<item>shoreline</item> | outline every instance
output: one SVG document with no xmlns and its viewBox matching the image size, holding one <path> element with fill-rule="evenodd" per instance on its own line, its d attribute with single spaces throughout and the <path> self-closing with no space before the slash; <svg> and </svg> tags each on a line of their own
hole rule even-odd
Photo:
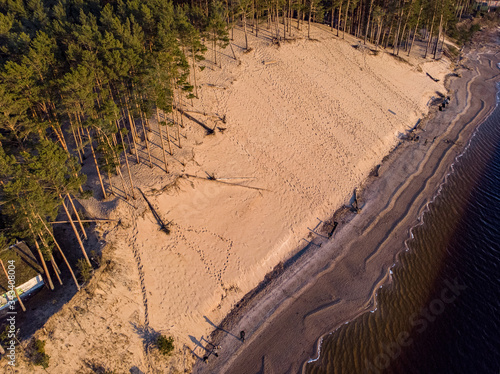
<svg viewBox="0 0 500 374">
<path fill-rule="evenodd" d="M 389 269 L 388 277 L 391 279 L 386 283 L 392 283 L 392 273 L 391 269 L 395 267 L 399 261 L 399 256 L 403 253 L 411 250 L 408 245 L 408 242 L 414 238 L 413 230 L 425 223 L 424 218 L 425 213 L 429 212 L 429 206 L 441 195 L 442 187 L 448 182 L 448 177 L 454 173 L 454 167 L 455 165 L 468 149 L 474 137 L 480 129 L 482 124 L 487 120 L 498 107 L 500 95 L 500 87 L 497 82 L 498 87 L 496 104 L 491 109 L 484 117 L 483 119 L 479 120 L 479 124 L 475 126 L 469 139 L 468 139 L 467 144 L 459 154 L 455 157 L 453 161 L 449 166 L 448 171 L 445 175 L 442 182 L 438 185 L 435 193 L 429 201 L 427 202 L 417 218 L 418 223 L 410 227 L 408 231 L 409 237 L 404 242 L 405 249 L 396 254 L 396 260 Z M 307 364 L 318 361 L 321 357 L 321 350 L 324 338 L 328 335 L 336 333 L 337 330 L 342 327 L 342 325 L 350 323 L 358 318 L 367 311 L 363 311 L 343 324 L 339 325 L 334 331 L 323 334 L 318 340 L 317 345 L 317 356 L 304 362 L 302 368 L 302 372 L 305 372 Z M 377 311 L 377 294 L 375 291 L 373 308 L 368 311 L 372 313 Z M 380 288 L 386 284 L 384 281 Z"/>
<path fill-rule="evenodd" d="M 422 214 L 429 202 L 429 191 L 435 197 L 436 189 L 445 178 L 453 161 L 464 150 L 463 143 L 469 141 L 474 132 L 496 106 L 496 86 L 494 85 L 493 105 L 489 96 L 486 101 L 470 100 L 472 96 L 491 92 L 490 82 L 498 78 L 498 74 L 491 75 L 496 68 L 497 58 L 495 68 L 481 64 L 480 55 L 487 53 L 468 49 L 467 54 L 468 63 L 473 63 L 476 74 L 462 67 L 464 77 L 450 80 L 447 89 L 453 91 L 452 105 L 443 112 L 432 111 L 419 125 L 418 135 L 423 139 L 416 143 L 404 141 L 385 157 L 380 169 L 380 177 L 369 176 L 364 183 L 361 198 L 362 210 L 359 215 L 349 214 L 337 229 L 331 241 L 323 240 L 317 246 L 310 244 L 304 254 L 284 271 L 278 267 L 273 270 L 278 276 L 257 287 L 257 296 L 247 301 L 244 310 L 233 311 L 212 334 L 212 341 L 223 346 L 221 358 L 207 365 L 197 363 L 193 372 L 233 372 L 244 373 L 246 368 L 283 371 L 287 370 L 296 372 L 312 358 L 317 356 L 322 337 L 335 331 L 339 326 L 376 307 L 375 302 L 376 290 L 391 278 L 389 270 L 395 263 L 401 250 L 387 249 L 397 244 L 420 220 Z M 379 240 L 373 249 L 362 255 L 350 253 L 355 245 L 368 241 L 372 236 Z M 243 345 L 234 341 L 234 337 L 224 332 L 247 330 L 247 342 Z M 350 276 L 354 282 L 371 283 L 370 292 L 364 292 L 364 287 L 350 285 L 351 293 L 345 290 Z M 375 279 L 364 279 L 369 272 L 378 269 Z M 379 193 L 379 187 L 385 187 L 385 191 L 396 191 L 384 198 L 384 193 Z M 288 345 L 287 353 L 280 349 L 280 340 Z M 331 320 L 331 313 L 336 315 L 335 321 L 326 321 L 325 313 Z M 400 206 L 405 206 L 400 200 L 407 202 L 405 210 L 396 212 Z M 338 285 L 338 290 L 332 292 L 328 284 Z M 290 357 L 300 358 L 300 364 L 291 361 Z M 340 275 L 332 276 L 333 270 L 339 270 Z M 324 330 L 314 338 L 314 331 Z M 290 341 L 294 337 L 303 336 L 300 340 Z M 435 136 L 436 141 L 425 147 L 431 140 Z M 322 267 L 318 266 L 323 260 L 327 264 Z M 357 240 L 350 240 L 354 235 L 358 235 Z M 421 157 L 417 164 L 415 155 Z M 387 229 L 388 222 L 395 222 Z M 406 166 L 402 159 L 409 160 Z M 300 318 L 289 318 L 298 314 Z M 421 186 L 415 191 L 414 185 Z"/>
</svg>

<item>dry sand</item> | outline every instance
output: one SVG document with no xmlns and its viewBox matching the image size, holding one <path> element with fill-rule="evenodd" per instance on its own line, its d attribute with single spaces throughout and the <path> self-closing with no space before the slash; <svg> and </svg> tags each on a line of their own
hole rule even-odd
<svg viewBox="0 0 500 374">
<path fill-rule="evenodd" d="M 450 165 L 464 148 L 473 131 L 495 109 L 500 57 L 498 42 L 499 30 L 492 33 L 481 33 L 473 50 L 468 51 L 458 70 L 462 78 L 451 78 L 449 83 L 452 100 L 450 107 L 444 112 L 435 111 L 422 123 L 418 141 L 405 142 L 382 164 L 378 177 L 370 177 L 362 192 L 362 210 L 360 214 L 343 214 L 340 227 L 332 240 L 317 240 L 321 246 L 309 251 L 249 302 L 243 310 L 226 319 L 212 337 L 213 342 L 222 346 L 217 359 L 209 360 L 208 364 L 197 363 L 194 373 L 299 373 L 309 359 L 317 358 L 320 337 L 359 315 L 375 308 L 375 298 L 378 288 L 391 280 L 390 269 L 397 260 L 398 253 L 405 249 L 404 241 L 409 238 L 408 229 L 419 222 L 424 209 L 449 170 Z M 242 343 L 232 335 L 241 330 L 246 330 L 246 342 Z"/>
<path fill-rule="evenodd" d="M 449 60 L 433 61 L 412 57 L 407 64 L 384 52 L 375 55 L 364 49 L 353 48 L 355 38 L 337 39 L 326 27 L 313 26 L 314 42 L 299 38 L 294 42 L 272 45 L 265 29 L 259 38 L 250 37 L 252 52 L 242 54 L 243 34 L 235 30 L 235 46 L 238 62 L 228 55 L 222 56 L 222 70 L 206 60 L 206 68 L 198 77 L 200 84 L 200 100 L 185 104 L 185 109 L 208 114 L 189 113 L 207 126 L 221 128 L 209 137 L 199 124 L 185 119 L 186 128 L 181 130 L 182 150 L 173 144 L 174 156 L 168 156 L 170 174 L 164 173 L 157 127 L 153 121 L 153 170 L 145 164 L 136 165 L 133 156 L 129 157 L 134 181 L 165 221 L 172 221 L 170 236 L 161 231 L 148 206 L 136 189 L 137 200 L 126 201 L 122 198 L 92 199 L 81 202 L 88 214 L 95 217 L 118 219 L 120 223 L 99 224 L 96 228 L 108 244 L 103 253 L 105 264 L 86 288 L 77 295 L 49 320 L 36 336 L 47 341 L 46 350 L 51 357 L 50 373 L 90 372 L 91 368 L 102 367 L 120 372 L 161 372 L 190 371 L 196 356 L 203 356 L 208 336 L 245 294 L 258 285 L 269 271 L 307 245 L 308 241 L 322 239 L 310 231 L 340 207 L 349 203 L 353 190 L 362 184 L 371 170 L 399 142 L 399 138 L 428 112 L 427 102 L 438 93 L 445 94 L 444 77 L 449 71 Z M 358 268 L 353 274 L 337 278 L 339 290 L 359 278 L 358 294 L 350 296 L 342 293 L 321 296 L 330 303 L 338 298 L 352 298 L 352 303 L 339 312 L 339 320 L 351 318 L 363 303 L 369 303 L 371 289 L 365 289 L 366 282 L 376 285 L 371 277 L 386 270 L 378 261 L 373 261 L 375 270 Z M 261 322 L 293 300 L 279 293 L 282 299 L 271 293 L 265 304 L 248 314 L 249 320 L 233 321 L 234 335 L 244 325 L 250 340 L 263 332 Z M 345 240 L 344 253 L 330 243 L 321 247 L 325 269 L 347 253 L 352 235 L 361 236 L 361 231 L 347 234 L 344 230 L 337 233 L 335 243 Z M 169 361 L 161 358 L 150 343 L 158 333 L 174 336 L 177 351 Z M 299 348 L 300 357 L 314 353 L 312 342 L 336 321 L 330 322 L 310 330 L 306 346 Z M 384 205 L 367 207 L 356 217 L 349 226 L 359 227 Z M 299 274 L 291 290 L 302 289 L 312 275 L 319 277 L 317 264 L 315 272 Z M 233 335 L 227 335 L 224 347 L 226 358 L 233 357 L 234 350 L 240 347 Z M 242 372 L 223 365 L 232 363 L 221 360 L 216 367 L 205 366 L 205 372 Z M 112 180 L 117 194 L 124 197 L 118 177 Z M 255 348 L 255 353 L 244 357 L 261 362 L 260 351 Z M 383 180 L 398 187 L 385 169 Z M 279 353 L 268 338 L 269 354 Z M 90 178 L 89 184 L 98 192 L 97 180 Z M 208 181 L 206 172 L 217 177 L 218 181 Z M 138 153 L 146 160 L 146 150 L 143 146 Z M 170 130 L 174 143 L 178 142 L 174 128 Z M 389 263 L 393 257 L 380 253 Z M 417 216 L 412 210 L 405 212 L 413 218 Z M 425 74 L 441 79 L 436 83 Z M 388 216 L 388 228 L 395 222 Z M 85 167 L 90 170 L 92 165 L 89 159 Z"/>
</svg>

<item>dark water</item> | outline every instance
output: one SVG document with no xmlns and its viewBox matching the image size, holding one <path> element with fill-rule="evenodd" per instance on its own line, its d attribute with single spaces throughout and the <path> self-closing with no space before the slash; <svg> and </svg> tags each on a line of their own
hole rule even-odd
<svg viewBox="0 0 500 374">
<path fill-rule="evenodd" d="M 458 158 L 445 182 L 421 219 L 423 224 L 412 229 L 412 238 L 406 242 L 407 250 L 400 255 L 398 263 L 393 268 L 393 282 L 379 290 L 377 298 L 377 310 L 363 315 L 323 339 L 320 359 L 307 365 L 307 373 L 330 373 L 453 374 L 500 374 L 500 107 L 496 107 L 492 115 L 479 127 L 465 152 Z"/>
</svg>

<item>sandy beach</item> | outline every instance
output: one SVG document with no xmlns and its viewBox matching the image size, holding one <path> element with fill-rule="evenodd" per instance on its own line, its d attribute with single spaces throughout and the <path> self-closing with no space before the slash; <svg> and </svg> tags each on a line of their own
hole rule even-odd
<svg viewBox="0 0 500 374">
<path fill-rule="evenodd" d="M 251 52 L 243 53 L 243 31 L 235 29 L 234 59 L 229 49 L 222 51 L 222 69 L 214 65 L 210 50 L 199 77 L 199 100 L 187 101 L 182 106 L 191 119 L 184 117 L 179 139 L 175 127 L 170 130 L 173 154 L 168 156 L 169 172 L 165 174 L 157 124 L 151 121 L 153 169 L 129 155 L 137 199 L 125 201 L 119 177 L 111 180 L 117 196 L 101 201 L 97 179 L 89 177 L 88 186 L 96 191 L 95 197 L 79 202 L 88 217 L 117 220 L 91 226 L 99 236 L 103 264 L 90 282 L 44 324 L 35 336 L 46 341 L 46 351 L 51 357 L 50 373 L 84 373 L 96 368 L 135 373 L 195 372 L 200 373 L 270 373 L 299 372 L 305 361 L 317 355 L 318 337 L 374 307 L 374 294 L 380 285 L 390 280 L 388 270 L 396 260 L 409 230 L 472 132 L 494 107 L 498 62 L 485 35 L 482 45 L 468 52 L 455 70 L 461 77 L 450 78 L 451 64 L 447 58 L 424 60 L 417 54 L 399 59 L 386 52 L 358 46 L 355 37 L 338 38 L 325 26 L 314 24 L 311 41 L 296 31 L 295 40 L 274 45 L 264 29 L 258 38 L 250 34 Z M 168 360 L 160 356 L 152 343 L 159 334 L 174 336 L 176 350 Z M 447 93 L 452 97 L 450 107 L 441 113 L 432 102 Z M 351 204 L 354 188 L 358 191 L 360 214 L 342 208 Z M 218 359 L 200 360 L 213 345 L 221 345 Z M 166 222 L 170 222 L 170 235 L 160 230 L 151 208 Z M 340 222 L 332 238 L 327 238 L 333 221 Z M 414 140 L 403 140 L 418 122 Z M 243 344 L 237 337 L 245 329 L 247 341 Z M 91 175 L 92 165 L 88 159 L 83 169 Z M 369 173 L 379 164 L 378 177 Z M 29 367 L 32 372 L 45 372 L 40 368 Z M 21 361 L 19 372 L 28 369 Z M 216 132 L 207 136 L 207 126 Z M 146 157 L 144 146 L 138 152 Z"/>
<path fill-rule="evenodd" d="M 418 223 L 422 211 L 449 170 L 449 166 L 463 149 L 474 130 L 491 112 L 496 104 L 496 83 L 500 77 L 497 65 L 500 61 L 498 50 L 498 30 L 492 33 L 480 35 L 473 50 L 466 50 L 464 58 L 456 71 L 461 77 L 450 77 L 448 83 L 453 103 L 443 112 L 432 112 L 416 132 L 419 141 L 403 142 L 382 164 L 378 177 L 368 178 L 361 193 L 363 209 L 358 215 L 350 214 L 341 216 L 341 225 L 332 240 L 320 240 L 321 247 L 312 248 L 269 286 L 252 299 L 244 312 L 228 319 L 214 335 L 214 340 L 223 347 L 218 358 L 206 364 L 198 363 L 195 367 L 195 373 L 301 373 L 308 359 L 317 359 L 322 335 L 333 331 L 339 326 L 376 307 L 374 300 L 378 288 L 391 280 L 389 269 L 397 260 L 398 253 L 404 250 L 409 228 Z M 238 342 L 231 334 L 241 330 L 246 330 L 246 343 Z"/>
</svg>

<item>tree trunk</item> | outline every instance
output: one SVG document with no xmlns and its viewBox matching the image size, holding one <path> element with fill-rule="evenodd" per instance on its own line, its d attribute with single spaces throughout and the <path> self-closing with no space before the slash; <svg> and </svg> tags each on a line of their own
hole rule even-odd
<svg viewBox="0 0 500 374">
<path fill-rule="evenodd" d="M 73 136 L 75 143 L 76 148 L 80 162 L 81 165 L 83 165 L 83 160 L 78 139 L 75 133 L 74 126 L 71 119 L 71 114 L 68 114 L 69 118 L 70 126 Z"/>
<path fill-rule="evenodd" d="M 346 9 L 344 22 L 343 29 L 343 39 L 345 38 L 345 34 L 347 22 L 349 9 L 350 1 L 351 0 L 348 0 Z"/>
<path fill-rule="evenodd" d="M 63 284 L 61 279 L 60 278 L 59 273 L 60 275 L 60 271 L 59 269 L 55 263 L 55 261 L 53 257 L 53 255 L 49 247 L 45 241 L 40 231 L 38 234 L 38 236 L 39 238 L 45 248 L 49 251 L 51 264 L 58 280 L 61 286 Z"/>
<path fill-rule="evenodd" d="M 286 40 L 286 29 L 287 25 L 286 10 L 286 3 L 284 3 L 283 8 L 283 26 L 284 35 L 283 39 Z"/>
<path fill-rule="evenodd" d="M 297 30 L 300 30 L 300 23 L 301 11 L 302 11 L 300 7 L 299 8 L 297 12 Z M 300 4 L 301 6 L 301 3 Z"/>
<path fill-rule="evenodd" d="M 42 266 L 46 275 L 47 280 L 49 284 L 50 289 L 53 290 L 54 290 L 54 286 L 45 261 L 43 257 L 43 255 L 41 251 L 38 243 L 34 234 L 33 232 L 33 238 L 38 255 L 39 255 Z M 30 226 L 31 228 L 31 223 Z"/>
<path fill-rule="evenodd" d="M 177 97 L 177 105 L 180 110 L 180 112 L 178 112 L 178 117 L 180 117 L 180 121 L 181 122 L 177 121 L 177 129 L 178 145 L 181 150 L 182 148 L 181 142 L 180 127 L 184 128 L 183 119 L 183 114 L 182 104 L 180 96 L 182 95 L 178 94 Z M 175 92 L 174 90 L 174 94 L 175 96 Z M 174 95 L 174 99 L 175 101 L 175 97 Z"/>
<path fill-rule="evenodd" d="M 124 156 L 125 160 L 129 178 L 130 183 L 132 192 L 132 196 L 134 200 L 136 199 L 135 195 L 135 191 L 132 179 L 127 155 L 125 149 Z M 122 143 L 123 145 L 124 143 L 124 141 L 123 136 L 121 131 L 119 131 Z"/>
<path fill-rule="evenodd" d="M 117 173 L 120 177 L 121 178 L 123 191 L 124 191 L 126 200 L 130 200 L 129 199 L 128 193 L 126 189 L 126 184 L 124 180 L 123 174 L 122 174 L 120 169 L 117 165 L 116 169 Z"/>
<path fill-rule="evenodd" d="M 369 10 L 368 13 L 368 17 L 366 29 L 365 33 L 364 44 L 366 44 L 368 34 L 370 25 L 371 16 L 372 10 L 373 0 L 370 0 Z"/>
<path fill-rule="evenodd" d="M 61 130 L 60 132 L 60 128 L 59 124 L 54 125 L 50 119 L 49 118 L 50 125 L 56 135 L 64 150 L 68 151 L 67 145 L 63 134 Z"/>
<path fill-rule="evenodd" d="M 120 177 L 122 181 L 123 190 L 125 194 L 126 200 L 128 200 L 128 194 L 126 190 L 124 179 L 120 169 L 121 165 L 120 160 L 116 153 L 112 147 L 110 142 L 109 139 L 106 134 L 102 133 L 102 134 L 106 140 L 111 150 L 112 148 L 112 154 L 114 159 L 116 163 L 116 171 L 117 173 Z M 120 130 L 118 126 L 118 119 L 116 119 L 116 128 L 119 133 L 121 131 Z"/>
<path fill-rule="evenodd" d="M 77 230 L 72 218 L 61 194 L 59 194 L 59 196 L 62 201 L 62 205 L 68 217 L 68 219 L 72 227 L 78 242 L 86 260 L 90 267 L 91 265 L 84 247 Z"/>
<path fill-rule="evenodd" d="M 339 30 L 341 25 L 341 21 L 342 9 L 343 0 L 342 0 L 339 7 L 339 13 L 337 23 L 337 37 L 339 37 Z"/>
<path fill-rule="evenodd" d="M 447 25 L 446 23 L 442 31 L 442 37 L 441 46 L 440 50 L 442 51 L 444 49 L 444 45 L 446 33 L 444 30 L 446 30 L 447 26 Z"/>
<path fill-rule="evenodd" d="M 136 159 L 137 164 L 140 164 L 140 161 L 138 153 L 137 141 L 137 137 L 135 129 L 135 125 L 134 122 L 131 117 L 130 112 L 128 105 L 128 96 L 125 100 L 125 110 L 127 114 L 129 124 L 130 124 L 131 133 L 132 137 L 132 142 L 134 147 Z"/>
<path fill-rule="evenodd" d="M 163 137 L 161 129 L 161 124 L 158 107 L 156 109 L 157 120 L 159 129 L 159 134 L 162 146 L 163 158 L 164 158 L 165 170 L 167 174 L 168 172 L 168 168 L 167 163 L 166 152 Z"/>
<path fill-rule="evenodd" d="M 247 27 L 246 16 L 247 15 L 243 14 L 243 21 L 244 27 L 245 43 L 245 49 L 248 50 L 248 44 Z"/>
<path fill-rule="evenodd" d="M 143 119 L 143 115 L 141 111 L 141 123 L 145 139 L 146 146 L 147 150 L 150 169 L 151 168 L 153 167 L 152 162 L 150 150 L 149 139 L 144 123 L 146 121 Z"/>
<path fill-rule="evenodd" d="M 45 273 L 46 273 L 46 277 L 49 284 L 50 289 L 52 290 L 54 289 L 54 285 L 53 284 L 45 262 L 37 241 L 35 233 L 33 230 L 33 228 L 27 212 L 25 209 L 24 212 L 25 216 L 35 244 L 35 246 L 39 255 L 41 263 Z"/>
<path fill-rule="evenodd" d="M 257 9 L 256 14 L 256 26 L 255 31 L 256 29 L 256 37 L 258 37 L 259 27 L 259 21 L 260 11 L 261 10 Z"/>
<path fill-rule="evenodd" d="M 428 44 L 427 42 L 424 58 L 427 58 L 428 50 L 431 42 L 433 29 L 435 16 L 435 9 L 433 15 L 431 22 L 431 27 L 429 35 Z"/>
<path fill-rule="evenodd" d="M 411 50 L 413 46 L 418 28 L 419 23 L 421 14 L 423 9 L 423 6 L 421 6 L 417 20 L 417 21 L 412 38 L 412 39 L 408 52 L 408 56 L 410 56 Z"/>
<path fill-rule="evenodd" d="M 82 123 L 79 112 L 76 113 L 77 127 L 77 134 L 80 142 L 82 154 L 83 157 L 85 157 L 85 150 L 82 138 L 84 137 L 83 132 L 83 128 Z"/>
<path fill-rule="evenodd" d="M 255 0 L 252 0 L 252 12 L 251 10 L 252 14 L 252 33 L 254 33 L 255 25 Z"/>
<path fill-rule="evenodd" d="M 389 41 L 393 26 L 394 22 L 394 17 L 395 16 L 391 17 L 391 22 L 387 36 L 384 35 L 385 40 L 384 49 L 388 47 Z"/>
<path fill-rule="evenodd" d="M 86 232 L 80 219 L 79 215 L 71 198 L 69 194 L 67 194 L 67 197 L 69 201 L 76 216 L 79 223 L 79 225 L 83 233 L 85 239 L 87 240 L 88 238 Z"/>
<path fill-rule="evenodd" d="M 60 284 L 61 285 L 63 285 L 63 283 L 58 273 L 58 269 L 54 259 L 52 253 L 50 253 L 51 263 L 53 267 L 53 269 Z"/>
<path fill-rule="evenodd" d="M 110 171 L 109 170 L 109 166 L 110 168 L 108 161 L 107 164 L 107 172 L 109 184 L 110 190 L 110 194 L 114 196 L 116 196 L 115 195 L 112 183 L 112 176 Z"/>
<path fill-rule="evenodd" d="M 410 5 L 408 12 L 403 28 L 402 35 L 403 39 L 406 31 L 407 24 L 411 15 L 412 7 L 414 0 L 411 0 Z M 398 48 L 397 55 L 399 55 L 399 51 L 400 47 L 398 44 Z M 403 11 L 402 14 L 403 16 Z"/>
<path fill-rule="evenodd" d="M 401 7 L 401 13 L 402 14 L 398 15 L 399 20 L 398 21 L 398 26 L 396 34 L 394 39 L 393 54 L 396 55 L 396 48 L 399 53 L 399 37 L 402 19 L 402 16 L 403 8 Z M 400 5 L 401 6 L 401 0 L 399 3 Z"/>
<path fill-rule="evenodd" d="M 107 196 L 103 183 L 101 174 L 99 168 L 97 160 L 92 143 L 93 141 L 91 137 L 90 136 L 88 128 L 86 128 L 87 135 L 88 137 L 91 150 L 99 180 L 103 194 L 104 199 L 108 198 L 107 197 Z"/>
<path fill-rule="evenodd" d="M 332 5 L 331 14 L 331 30 L 333 33 L 334 27 L 334 13 L 335 9 Z"/>
<path fill-rule="evenodd" d="M 362 16 L 364 9 L 364 4 L 362 1 L 361 4 L 358 8 L 358 24 L 356 33 L 356 37 L 360 39 L 361 33 Z"/>
<path fill-rule="evenodd" d="M 459 22 L 461 20 L 463 11 L 465 7 L 465 3 L 461 8 L 459 13 L 458 18 Z"/>
<path fill-rule="evenodd" d="M 442 29 L 443 13 L 441 13 L 439 28 L 438 36 L 436 42 L 434 54 L 434 59 L 436 59 L 438 51 L 438 49 L 439 41 L 441 37 Z"/>
<path fill-rule="evenodd" d="M 196 75 L 196 62 L 194 46 L 192 43 L 192 61 L 194 82 L 195 94 L 196 98 L 198 98 L 197 82 Z"/>
<path fill-rule="evenodd" d="M 291 0 L 288 0 L 288 31 L 290 38 L 292 35 L 292 22 L 293 16 L 292 11 Z"/>
<path fill-rule="evenodd" d="M 278 5 L 278 1 L 276 1 L 275 16 L 275 26 L 277 38 L 279 41 L 280 36 L 279 29 L 279 14 Z"/>
<path fill-rule="evenodd" d="M 165 129 L 166 131 L 167 141 L 169 152 L 169 153 L 172 157 L 173 154 L 171 146 L 171 142 L 168 127 L 170 126 L 166 123 Z M 172 115 L 172 121 L 173 119 L 173 113 Z"/>
<path fill-rule="evenodd" d="M 216 67 L 217 65 L 217 37 L 214 31 L 213 49 L 214 51 L 214 60 Z"/>
<path fill-rule="evenodd" d="M 311 19 L 313 7 L 313 0 L 309 0 L 309 8 L 308 25 L 308 39 L 310 39 L 310 33 L 311 23 Z"/>
<path fill-rule="evenodd" d="M 145 120 L 145 116 L 141 109 L 140 109 L 137 98 L 134 95 L 134 100 L 136 104 L 136 108 L 140 114 L 141 117 L 140 120 L 144 136 L 144 140 L 145 142 L 148 155 L 149 162 L 150 164 L 150 168 L 152 168 L 152 162 L 151 158 L 149 142 L 149 138 L 144 124 Z"/>
<path fill-rule="evenodd" d="M 44 226 L 46 230 L 52 238 L 63 259 L 71 274 L 76 286 L 79 291 L 80 287 L 78 283 L 75 275 L 67 259 L 59 245 L 55 238 L 53 234 L 49 229 L 41 217 L 37 213 L 37 216 Z"/>
<path fill-rule="evenodd" d="M 383 26 L 383 21 L 382 21 L 379 23 L 378 24 L 377 36 L 376 41 L 376 48 L 378 49 L 379 44 L 381 35 L 382 34 Z"/>
</svg>

